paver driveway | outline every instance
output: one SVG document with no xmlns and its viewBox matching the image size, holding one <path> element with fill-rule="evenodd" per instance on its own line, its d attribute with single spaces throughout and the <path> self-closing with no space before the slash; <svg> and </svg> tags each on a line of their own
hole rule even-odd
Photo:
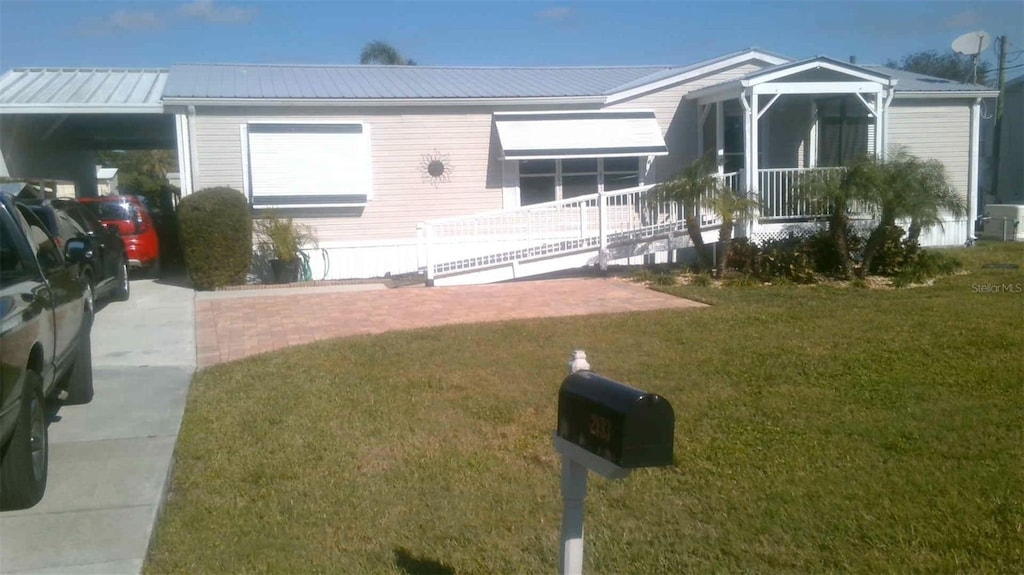
<svg viewBox="0 0 1024 575">
<path fill-rule="evenodd" d="M 418 287 L 356 292 L 310 293 L 275 290 L 275 295 L 261 296 L 251 292 L 242 297 L 232 297 L 232 292 L 196 295 L 197 362 L 200 368 L 294 345 L 338 337 L 450 324 L 694 307 L 704 307 L 699 303 L 659 293 L 619 279 L 584 278 L 535 281 L 473 286 L 426 288 Z"/>
</svg>

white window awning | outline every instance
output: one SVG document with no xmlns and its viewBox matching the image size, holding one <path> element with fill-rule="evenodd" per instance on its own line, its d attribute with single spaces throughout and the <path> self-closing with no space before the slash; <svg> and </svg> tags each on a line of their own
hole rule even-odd
<svg viewBox="0 0 1024 575">
<path fill-rule="evenodd" d="M 669 154 L 665 142 L 653 111 L 588 111 L 584 112 L 534 112 L 494 113 L 493 116 L 505 160 L 651 156 L 663 156 Z"/>
</svg>

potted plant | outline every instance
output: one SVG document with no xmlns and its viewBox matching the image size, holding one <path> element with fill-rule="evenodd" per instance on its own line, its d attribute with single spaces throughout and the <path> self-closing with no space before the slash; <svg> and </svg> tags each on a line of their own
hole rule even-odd
<svg viewBox="0 0 1024 575">
<path fill-rule="evenodd" d="M 299 279 L 300 249 L 304 247 L 318 247 L 318 242 L 315 233 L 310 226 L 296 222 L 290 217 L 282 217 L 275 215 L 267 215 L 255 220 L 255 228 L 259 244 L 264 253 L 268 253 L 272 256 L 269 260 L 273 274 L 274 283 L 289 283 Z"/>
</svg>

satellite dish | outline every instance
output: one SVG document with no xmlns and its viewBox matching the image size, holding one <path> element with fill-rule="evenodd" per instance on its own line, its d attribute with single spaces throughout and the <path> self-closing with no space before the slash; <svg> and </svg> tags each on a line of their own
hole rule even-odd
<svg viewBox="0 0 1024 575">
<path fill-rule="evenodd" d="M 963 55 L 976 56 L 991 45 L 992 37 L 987 33 L 983 31 L 973 31 L 962 35 L 954 40 L 951 47 L 954 51 Z"/>
</svg>

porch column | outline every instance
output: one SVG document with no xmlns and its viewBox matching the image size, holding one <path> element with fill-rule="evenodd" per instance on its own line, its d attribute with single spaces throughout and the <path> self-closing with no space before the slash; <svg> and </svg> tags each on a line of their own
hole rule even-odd
<svg viewBox="0 0 1024 575">
<path fill-rule="evenodd" d="M 969 168 L 967 203 L 968 213 L 966 243 L 971 244 L 975 239 L 975 224 L 978 214 L 979 145 L 980 141 L 980 110 L 981 98 L 975 98 L 971 108 L 971 122 Z"/>
<path fill-rule="evenodd" d="M 816 99 L 811 99 L 811 124 L 809 134 L 807 168 L 816 168 L 818 163 L 818 144 L 819 122 L 819 113 Z"/>
<path fill-rule="evenodd" d="M 755 122 L 756 111 L 751 105 L 752 96 L 747 89 L 741 94 L 739 99 L 744 109 L 744 169 L 745 173 L 744 182 L 744 193 L 750 193 L 754 190 L 752 171 L 751 142 L 752 126 Z"/>
<path fill-rule="evenodd" d="M 709 108 L 709 104 L 697 104 L 697 111 L 696 147 L 697 155 L 697 159 L 699 160 L 703 159 L 705 151 L 704 134 L 704 128 Z"/>
<path fill-rule="evenodd" d="M 716 153 L 717 171 L 719 175 L 724 174 L 724 164 L 725 160 L 724 153 L 724 108 L 722 100 L 715 103 L 715 116 L 716 128 L 715 132 L 716 144 Z"/>
<path fill-rule="evenodd" d="M 181 193 L 183 197 L 193 193 L 193 179 L 191 147 L 191 138 L 188 117 L 184 114 L 176 114 L 175 117 L 178 168 Z"/>
<path fill-rule="evenodd" d="M 752 185 L 750 190 L 756 196 L 759 192 L 760 181 L 758 172 L 759 168 L 759 119 L 761 114 L 759 104 L 759 96 L 755 87 L 751 93 L 750 98 L 750 109 L 749 113 L 750 119 L 750 148 L 751 152 L 749 164 L 750 168 Z"/>
<path fill-rule="evenodd" d="M 874 109 L 873 109 L 875 125 L 874 144 L 875 157 L 884 160 L 886 156 L 883 141 L 884 102 L 884 96 L 883 92 L 876 92 L 874 100 Z"/>
<path fill-rule="evenodd" d="M 759 181 L 757 155 L 758 149 L 757 144 L 758 132 L 757 128 L 759 111 L 759 105 L 758 96 L 752 89 L 748 88 L 741 94 L 740 101 L 744 108 L 744 151 L 745 187 L 743 192 L 755 198 L 759 198 Z M 757 229 L 758 215 L 756 214 L 750 220 L 747 233 L 748 237 L 753 240 Z"/>
</svg>

